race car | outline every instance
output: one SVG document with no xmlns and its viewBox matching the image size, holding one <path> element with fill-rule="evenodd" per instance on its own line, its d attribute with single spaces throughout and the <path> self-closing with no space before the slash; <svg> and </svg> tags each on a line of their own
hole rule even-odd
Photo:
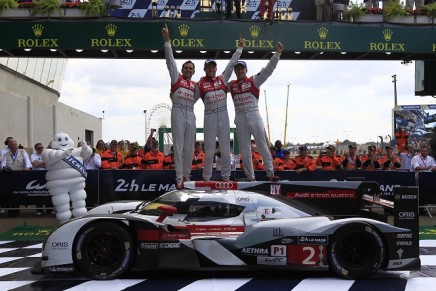
<svg viewBox="0 0 436 291">
<path fill-rule="evenodd" d="M 95 208 L 86 215 L 65 223 L 52 232 L 43 243 L 41 260 L 32 269 L 33 274 L 50 273 L 82 273 L 94 279 L 114 279 L 132 270 L 181 269 L 213 268 L 220 267 L 224 269 L 241 268 L 263 268 L 267 269 L 333 271 L 344 278 L 353 279 L 367 278 L 379 270 L 414 270 L 420 268 L 417 231 L 392 225 L 362 216 L 371 212 L 371 208 L 364 208 L 363 197 L 377 195 L 378 184 L 371 182 L 226 182 L 185 182 L 185 189 L 168 192 L 153 201 L 113 202 Z"/>
</svg>

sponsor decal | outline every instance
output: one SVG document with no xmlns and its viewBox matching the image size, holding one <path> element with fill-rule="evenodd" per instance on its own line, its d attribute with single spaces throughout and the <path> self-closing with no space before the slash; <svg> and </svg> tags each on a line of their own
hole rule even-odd
<svg viewBox="0 0 436 291">
<path fill-rule="evenodd" d="M 159 246 L 159 248 L 164 249 L 171 249 L 180 248 L 181 244 L 182 243 L 160 243 Z"/>
<path fill-rule="evenodd" d="M 398 216 L 400 220 L 414 220 L 415 218 L 415 212 L 411 211 L 410 212 L 408 211 L 402 211 L 398 213 Z"/>
<path fill-rule="evenodd" d="M 355 199 L 356 197 L 356 191 L 354 190 L 327 190 L 327 191 L 323 193 L 315 192 L 287 192 L 287 198 L 296 199 Z"/>
<path fill-rule="evenodd" d="M 280 195 L 281 195 L 281 185 L 272 184 L 270 187 L 270 195 L 275 195 L 273 196 Z"/>
<path fill-rule="evenodd" d="M 235 226 L 215 225 L 187 225 L 188 230 L 192 233 L 212 233 L 233 232 L 242 232 L 246 231 L 244 226 Z"/>
<path fill-rule="evenodd" d="M 26 190 L 13 190 L 12 193 L 14 195 L 25 195 L 29 197 L 42 196 L 50 196 L 50 194 L 46 186 L 46 184 L 40 184 L 40 181 L 36 180 L 33 180 L 26 184 L 25 189 Z"/>
<path fill-rule="evenodd" d="M 294 239 L 292 238 L 283 238 L 281 241 L 282 244 L 290 244 L 294 243 Z"/>
<path fill-rule="evenodd" d="M 286 257 L 286 246 L 282 245 L 271 245 L 271 256 L 282 257 Z"/>
<path fill-rule="evenodd" d="M 117 32 L 118 26 L 110 23 L 104 26 L 108 38 L 92 38 L 90 39 L 90 43 L 91 47 L 103 48 L 108 47 L 131 47 L 133 46 L 131 38 L 114 38 Z"/>
<path fill-rule="evenodd" d="M 399 197 L 396 197 L 397 201 L 399 199 L 406 200 L 410 200 L 408 199 L 413 200 L 418 199 L 417 195 L 412 195 L 406 194 L 408 195 L 396 195 Z"/>
<path fill-rule="evenodd" d="M 190 234 L 188 233 L 164 233 L 161 235 L 161 239 L 164 240 L 173 240 L 184 239 L 188 239 L 190 238 Z"/>
<path fill-rule="evenodd" d="M 136 183 L 136 179 L 133 179 L 130 181 L 123 179 L 118 179 L 117 181 L 117 185 L 115 189 L 115 192 L 152 192 L 161 191 L 168 192 L 174 190 L 176 190 L 176 185 L 174 184 L 140 184 Z"/>
<path fill-rule="evenodd" d="M 327 50 L 341 50 L 341 42 L 339 41 L 325 41 L 328 35 L 328 28 L 324 27 L 321 27 L 317 29 L 317 33 L 320 39 L 319 41 L 304 41 L 304 48 L 307 49 L 311 49 L 316 50 L 320 49 Z"/>
<path fill-rule="evenodd" d="M 413 245 L 412 241 L 397 241 L 396 245 L 399 246 L 411 246 Z"/>
<path fill-rule="evenodd" d="M 285 265 L 287 264 L 287 260 L 286 257 L 257 257 L 257 264 L 266 265 Z"/>
<path fill-rule="evenodd" d="M 224 182 L 216 182 L 214 187 L 216 188 L 214 189 L 233 189 L 234 185 L 234 183 L 232 182 L 226 182 L 222 181 Z"/>
<path fill-rule="evenodd" d="M 248 197 L 236 197 L 236 201 L 240 203 L 248 203 L 250 202 L 250 198 Z"/>
<path fill-rule="evenodd" d="M 149 249 L 147 250 L 154 249 L 158 249 L 158 243 L 141 243 L 140 246 L 141 249 Z"/>
<path fill-rule="evenodd" d="M 326 254 L 326 247 L 322 245 L 288 245 L 288 253 L 287 251 L 288 257 L 288 263 L 290 264 L 308 266 L 326 266 L 325 262 L 327 257 Z M 335 256 L 332 256 L 333 261 L 335 258 Z"/>
<path fill-rule="evenodd" d="M 72 272 L 74 271 L 74 267 L 64 267 L 66 266 L 62 267 L 63 266 L 58 267 L 54 266 L 49 268 L 51 272 Z"/>
<path fill-rule="evenodd" d="M 179 33 L 182 38 L 172 38 L 171 41 L 171 45 L 174 47 L 188 47 L 199 48 L 204 47 L 204 39 L 194 38 L 185 38 L 188 36 L 190 28 L 187 24 L 182 24 L 178 26 Z M 187 10 L 182 7 L 180 8 L 183 10 Z"/>
<path fill-rule="evenodd" d="M 392 196 L 394 193 L 394 188 L 397 187 L 402 186 L 400 185 L 395 185 L 393 184 L 389 185 L 385 185 L 381 184 L 380 187 L 379 186 L 381 196 Z"/>
<path fill-rule="evenodd" d="M 369 45 L 369 50 L 372 51 L 383 51 L 398 52 L 402 52 L 406 51 L 405 44 L 406 43 L 401 43 L 389 42 L 392 40 L 394 33 L 391 29 L 386 29 L 382 31 L 382 32 L 385 42 L 380 42 L 378 43 L 374 42 L 370 42 Z"/>
<path fill-rule="evenodd" d="M 52 242 L 51 245 L 52 248 L 56 248 L 65 249 L 69 247 L 69 246 L 68 242 Z"/>
<path fill-rule="evenodd" d="M 276 228 L 273 228 L 273 236 L 276 237 L 283 237 L 284 235 L 280 227 Z"/>
<path fill-rule="evenodd" d="M 400 248 L 400 249 L 397 250 L 397 253 L 399 257 L 399 259 L 401 259 L 403 254 L 404 250 Z"/>
<path fill-rule="evenodd" d="M 42 35 L 44 30 L 44 26 L 40 24 L 35 24 L 30 28 L 32 28 L 33 34 L 36 37 L 34 38 L 21 39 L 21 38 L 17 39 L 17 47 L 22 48 L 58 48 L 59 46 L 59 42 L 58 44 L 59 39 L 55 38 L 40 38 Z"/>
<path fill-rule="evenodd" d="M 244 248 L 241 250 L 241 254 L 244 255 L 262 255 L 269 256 L 268 249 L 260 248 Z"/>
<path fill-rule="evenodd" d="M 412 239 L 413 236 L 412 233 L 399 233 L 396 235 L 397 239 L 402 239 L 406 238 L 408 239 Z"/>
<path fill-rule="evenodd" d="M 324 245 L 328 244 L 328 236 L 299 236 L 298 239 L 298 243 L 301 244 L 313 244 Z"/>
</svg>

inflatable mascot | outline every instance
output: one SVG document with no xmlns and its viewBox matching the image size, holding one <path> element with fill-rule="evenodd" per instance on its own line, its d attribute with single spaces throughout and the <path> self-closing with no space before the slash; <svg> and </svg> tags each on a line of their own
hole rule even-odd
<svg viewBox="0 0 436 291">
<path fill-rule="evenodd" d="M 87 159 L 92 155 L 92 150 L 85 142 L 81 142 L 81 147 L 74 149 L 74 143 L 67 133 L 59 133 L 54 136 L 49 149 L 45 149 L 41 156 L 46 165 L 47 173 L 46 172 L 47 187 L 52 197 L 52 202 L 57 212 L 56 217 L 62 223 L 68 221 L 72 216 L 77 217 L 84 215 L 87 211 L 86 206 L 86 201 L 85 182 L 87 175 L 86 169 L 83 165 L 83 160 Z M 70 212 L 70 200 L 73 211 Z"/>
</svg>

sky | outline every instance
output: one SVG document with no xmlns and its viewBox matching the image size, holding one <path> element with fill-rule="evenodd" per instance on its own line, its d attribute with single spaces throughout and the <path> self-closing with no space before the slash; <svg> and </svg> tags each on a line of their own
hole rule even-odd
<svg viewBox="0 0 436 291">
<path fill-rule="evenodd" d="M 285 143 L 290 142 L 294 144 L 313 143 L 330 143 L 347 139 L 356 143 L 376 142 L 379 136 L 392 135 L 392 111 L 394 104 L 394 85 L 391 75 L 397 75 L 397 105 L 436 104 L 436 98 L 415 96 L 415 63 L 405 65 L 398 61 L 305 61 L 281 60 L 272 76 L 261 87 L 260 112 L 271 141 L 280 140 Z M 105 60 L 69 59 L 59 101 L 98 117 L 103 117 L 103 141 L 126 139 L 144 144 L 146 121 L 153 127 L 164 124 L 170 127 L 169 112 L 162 110 L 150 115 L 154 106 L 162 103 L 172 106 L 169 97 L 170 79 L 164 60 Z M 255 74 L 266 65 L 267 61 L 248 60 L 248 76 Z M 194 109 L 197 119 L 197 127 L 203 127 L 203 105 L 200 99 Z M 204 73 L 202 60 L 194 60 L 197 69 L 193 79 L 197 81 Z M 234 127 L 234 108 L 229 94 L 228 103 L 230 126 Z M 218 62 L 218 74 L 223 71 L 228 61 Z M 179 69 L 185 60 L 177 60 Z M 198 135 L 197 140 L 203 140 L 202 135 Z M 231 80 L 236 78 L 233 73 Z"/>
<path fill-rule="evenodd" d="M 399 61 L 305 61 L 281 60 L 273 74 L 262 86 L 259 107 L 267 132 L 269 127 L 271 141 L 279 140 L 295 144 L 304 143 L 342 141 L 346 139 L 359 143 L 377 141 L 377 137 L 392 134 L 392 109 L 394 105 L 394 84 L 391 76 L 397 74 L 397 95 L 398 105 L 425 104 L 436 104 L 436 98 L 414 96 L 415 72 L 415 64 L 404 65 Z M 165 124 L 170 127 L 170 113 L 164 110 L 151 114 L 152 107 L 162 103 L 172 106 L 169 98 L 170 78 L 164 60 L 133 60 L 69 59 L 59 101 L 97 117 L 103 117 L 103 140 L 107 142 L 113 139 L 136 141 L 144 145 L 145 137 L 145 123 L 149 118 L 154 128 L 158 124 Z M 248 60 L 248 75 L 256 74 L 267 64 L 266 60 Z M 203 127 L 203 104 L 201 98 L 195 105 L 194 109 L 197 119 L 197 127 Z M 194 60 L 197 70 L 192 80 L 197 80 L 204 75 L 202 60 Z M 234 107 L 229 94 L 228 105 L 231 127 L 235 127 L 234 122 Z M 218 60 L 218 72 L 222 72 L 228 60 Z M 288 99 L 287 126 L 285 139 L 286 105 Z M 179 69 L 185 60 L 176 60 Z M 202 135 L 198 135 L 196 139 L 203 140 Z M 235 79 L 234 73 L 230 79 Z M 289 96 L 287 93 L 289 83 Z M 268 107 L 268 117 L 266 111 Z"/>
</svg>

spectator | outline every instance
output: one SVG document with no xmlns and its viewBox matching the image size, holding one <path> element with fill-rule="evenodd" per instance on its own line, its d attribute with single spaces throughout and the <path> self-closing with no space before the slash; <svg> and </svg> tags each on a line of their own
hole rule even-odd
<svg viewBox="0 0 436 291">
<path fill-rule="evenodd" d="M 283 169 L 286 170 L 295 170 L 297 166 L 295 160 L 290 157 L 290 151 L 288 150 L 283 150 L 284 157 L 283 160 Z"/>
<path fill-rule="evenodd" d="M 18 145 L 16 140 L 13 138 L 8 139 L 8 149 L 4 155 L 1 162 L 1 166 L 3 170 L 7 172 L 12 171 L 21 171 L 19 170 L 28 171 L 31 169 L 31 163 L 27 153 L 24 149 L 18 149 Z M 9 210 L 8 215 L 12 217 L 19 216 L 20 212 L 19 210 Z M 19 206 L 16 205 L 9 205 L 14 208 Z"/>
<path fill-rule="evenodd" d="M 105 144 L 103 140 L 98 140 L 97 144 L 96 142 L 95 153 L 96 153 L 100 155 L 100 157 L 103 152 L 104 152 L 106 148 L 105 149 Z"/>
<path fill-rule="evenodd" d="M 380 164 L 378 160 L 377 154 L 376 147 L 375 145 L 372 145 L 368 146 L 368 154 L 365 155 L 361 157 L 362 166 L 362 170 L 363 169 L 367 171 L 373 171 L 381 168 Z"/>
<path fill-rule="evenodd" d="M 95 148 L 92 148 L 93 153 L 92 154 L 88 159 L 84 160 L 84 164 L 86 169 L 89 170 L 95 170 L 100 168 L 102 163 L 101 156 L 97 153 Z M 90 144 L 89 145 L 90 147 Z"/>
<path fill-rule="evenodd" d="M 13 137 L 7 137 L 4 143 L 5 145 L 5 146 L 0 152 L 0 162 L 1 162 L 3 157 L 5 153 L 9 151 L 9 147 L 10 141 L 14 139 Z"/>
<path fill-rule="evenodd" d="M 284 169 L 283 161 L 282 159 L 277 157 L 276 154 L 277 154 L 276 147 L 272 146 L 271 145 L 270 149 L 273 161 L 273 167 L 275 171 L 283 171 Z"/>
<path fill-rule="evenodd" d="M 122 162 L 122 158 L 121 154 L 117 151 L 117 146 L 118 144 L 116 140 L 112 140 L 108 149 L 105 150 L 101 155 L 101 159 L 102 163 L 101 167 L 104 169 L 119 169 Z"/>
<path fill-rule="evenodd" d="M 35 153 L 31 154 L 30 159 L 32 165 L 32 169 L 35 170 L 46 170 L 45 168 L 45 164 L 42 160 L 41 155 L 44 148 L 42 144 L 41 143 L 37 143 L 34 145 Z"/>
<path fill-rule="evenodd" d="M 24 149 L 18 149 L 18 145 L 15 139 L 12 138 L 9 142 L 8 151 L 4 155 L 1 164 L 3 170 L 8 171 L 13 171 L 22 170 L 27 171 L 31 169 L 32 165 L 30 161 L 29 157 L 27 153 Z"/>
<path fill-rule="evenodd" d="M 406 146 L 399 151 L 399 154 L 401 162 L 401 167 L 400 169 L 409 171 L 411 167 L 411 161 L 414 155 L 414 150 L 412 146 Z"/>
<path fill-rule="evenodd" d="M 253 169 L 256 170 L 265 170 L 265 167 L 262 158 L 261 154 L 257 151 L 257 147 L 256 144 L 252 144 L 251 146 L 252 160 Z"/>
<path fill-rule="evenodd" d="M 221 170 L 221 154 L 219 148 L 219 144 L 217 141 L 217 147 L 215 153 L 216 170 Z M 234 154 L 233 156 L 233 151 L 231 148 L 230 158 L 230 162 L 231 170 L 236 170 L 236 160 Z"/>
<path fill-rule="evenodd" d="M 315 1 L 317 16 L 316 20 L 319 21 L 326 21 L 331 20 L 331 4 L 330 0 L 315 0 Z"/>
<path fill-rule="evenodd" d="M 170 153 L 166 156 L 165 157 L 163 165 L 164 170 L 165 169 L 175 169 L 174 157 L 173 146 L 171 146 L 170 151 Z"/>
<path fill-rule="evenodd" d="M 305 171 L 314 171 L 317 167 L 315 159 L 312 156 L 308 155 L 308 150 L 307 146 L 303 145 L 299 147 L 299 155 L 294 158 L 296 165 L 295 170 L 296 170 L 298 174 Z"/>
<path fill-rule="evenodd" d="M 159 150 L 159 144 L 157 141 L 153 141 L 151 145 L 151 150 L 145 154 L 141 162 L 141 168 L 151 170 L 159 170 L 163 169 L 163 164 L 165 157 L 165 155 L 160 151 Z"/>
<path fill-rule="evenodd" d="M 194 147 L 194 153 L 192 163 L 192 170 L 197 170 L 202 169 L 204 168 L 204 164 L 205 154 L 203 151 L 203 148 L 201 142 L 196 141 Z"/>
<path fill-rule="evenodd" d="M 404 130 L 400 127 L 396 130 L 395 137 L 397 145 L 397 149 L 400 153 L 405 150 L 404 149 L 405 146 L 409 144 L 408 143 L 409 136 L 406 130 Z"/>
<path fill-rule="evenodd" d="M 356 153 L 357 148 L 355 144 L 350 144 L 348 147 L 348 152 L 346 152 L 342 158 L 342 166 L 344 170 L 356 170 L 361 168 L 361 162 L 359 158 Z"/>
<path fill-rule="evenodd" d="M 390 146 L 385 146 L 386 154 L 379 158 L 379 162 L 383 170 L 395 170 L 401 168 L 401 161 L 399 157 L 395 154 L 393 152 L 393 148 Z"/>
<path fill-rule="evenodd" d="M 226 18 L 232 19 L 232 14 L 231 16 L 233 6 L 232 2 L 233 2 L 235 6 L 236 18 L 239 19 L 241 18 L 241 0 L 226 0 Z"/>
<path fill-rule="evenodd" d="M 411 8 L 409 9 L 413 9 L 414 4 L 416 9 L 416 10 L 420 10 L 424 5 L 424 0 L 405 0 L 405 6 Z"/>
<path fill-rule="evenodd" d="M 138 148 L 136 145 L 132 145 L 130 149 L 130 154 L 126 156 L 120 168 L 123 169 L 130 169 L 137 170 L 141 169 L 140 165 L 143 158 L 143 156 L 138 154 Z"/>
<path fill-rule="evenodd" d="M 321 151 L 316 161 L 316 166 L 321 166 L 322 170 L 337 170 L 341 169 L 341 157 L 336 155 L 335 148 L 333 145 L 329 145 L 326 149 L 326 151 Z"/>
<path fill-rule="evenodd" d="M 117 151 L 121 154 L 122 158 L 122 160 L 123 162 L 125 158 L 129 153 L 128 144 L 123 140 L 122 140 L 118 142 L 117 147 Z"/>
<path fill-rule="evenodd" d="M 418 172 L 423 171 L 430 172 L 436 172 L 436 162 L 434 158 L 428 155 L 429 149 L 429 147 L 425 145 L 424 144 L 421 148 L 420 154 L 413 157 L 411 161 L 411 171 Z"/>
<path fill-rule="evenodd" d="M 275 144 L 276 152 L 275 156 L 281 159 L 285 158 L 284 157 L 284 155 L 282 147 L 283 146 L 281 141 L 280 140 L 276 140 L 274 146 Z"/>
<path fill-rule="evenodd" d="M 260 3 L 259 15 L 261 20 L 265 20 L 265 19 L 269 21 L 273 21 L 273 16 L 274 0 L 261 0 Z M 267 10 L 267 15 L 265 18 L 265 10 Z"/>
</svg>

